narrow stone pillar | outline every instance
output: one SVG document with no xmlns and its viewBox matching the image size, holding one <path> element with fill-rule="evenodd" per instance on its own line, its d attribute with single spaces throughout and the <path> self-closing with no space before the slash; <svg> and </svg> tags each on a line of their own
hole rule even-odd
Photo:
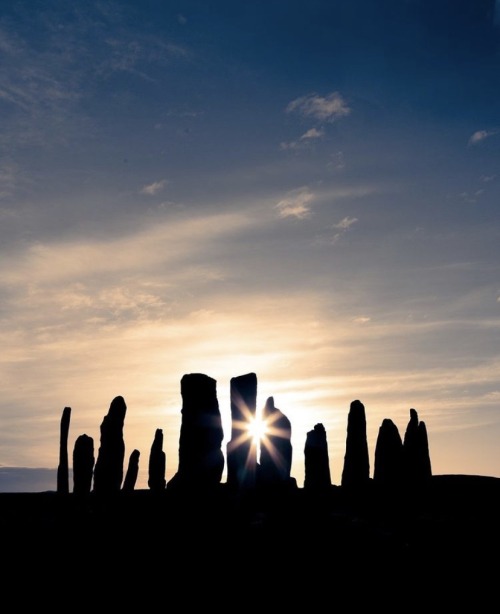
<svg viewBox="0 0 500 614">
<path fill-rule="evenodd" d="M 251 421 L 255 419 L 257 392 L 257 377 L 253 372 L 230 379 L 231 433 L 231 438 L 227 445 L 227 486 L 234 490 L 254 488 L 256 481 L 257 452 L 248 428 Z"/>
<path fill-rule="evenodd" d="M 57 492 L 60 493 L 65 494 L 69 493 L 69 473 L 68 450 L 68 438 L 70 423 L 71 411 L 71 407 L 65 407 L 62 414 L 60 425 L 60 438 L 59 463 L 57 473 Z"/>
</svg>

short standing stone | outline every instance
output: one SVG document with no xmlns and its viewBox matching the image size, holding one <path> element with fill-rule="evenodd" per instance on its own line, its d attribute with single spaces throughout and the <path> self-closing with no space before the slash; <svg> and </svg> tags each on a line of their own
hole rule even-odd
<svg viewBox="0 0 500 614">
<path fill-rule="evenodd" d="M 305 469 L 304 489 L 317 491 L 327 489 L 332 485 L 330 469 L 327 436 L 325 428 L 323 424 L 319 423 L 314 426 L 313 430 L 309 431 L 306 436 L 306 440 L 304 449 Z"/>
<path fill-rule="evenodd" d="M 397 427 L 393 421 L 389 419 L 384 419 L 379 429 L 375 451 L 374 474 L 374 482 L 386 486 L 397 486 L 401 484 L 404 477 L 403 443 Z"/>
<path fill-rule="evenodd" d="M 406 476 L 409 482 L 416 482 L 429 479 L 432 475 L 427 432 L 425 422 L 419 422 L 417 410 L 410 408 L 410 419 L 407 425 L 403 445 Z"/>
<path fill-rule="evenodd" d="M 148 471 L 148 485 L 151 491 L 157 492 L 165 489 L 166 485 L 165 475 L 166 469 L 166 456 L 163 450 L 163 433 L 162 429 L 156 429 L 155 434 L 150 453 Z"/>
<path fill-rule="evenodd" d="M 93 438 L 83 433 L 76 439 L 73 451 L 73 492 L 77 495 L 85 495 L 91 492 L 94 466 L 95 461 L 94 452 L 94 442 Z"/>
<path fill-rule="evenodd" d="M 126 492 L 131 492 L 135 490 L 135 488 L 138 476 L 139 466 L 140 450 L 134 449 L 130 455 L 129 460 L 127 471 L 125 477 L 123 484 L 122 490 Z"/>
</svg>

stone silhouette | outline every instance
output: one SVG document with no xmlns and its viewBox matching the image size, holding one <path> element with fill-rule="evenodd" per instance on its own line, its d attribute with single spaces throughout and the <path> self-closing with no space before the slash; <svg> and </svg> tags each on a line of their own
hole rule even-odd
<svg viewBox="0 0 500 614">
<path fill-rule="evenodd" d="M 342 486 L 353 488 L 362 488 L 368 484 L 370 477 L 370 469 L 367 439 L 365 407 L 358 399 L 351 402 L 348 417 L 346 444 L 343 469 L 341 481 Z"/>
<path fill-rule="evenodd" d="M 138 476 L 139 466 L 140 450 L 134 449 L 130 455 L 129 460 L 127 471 L 125 477 L 122 488 L 122 490 L 126 492 L 130 492 L 134 491 Z"/>
<path fill-rule="evenodd" d="M 323 424 L 319 423 L 314 426 L 313 430 L 307 432 L 304 450 L 305 473 L 304 484 L 304 489 L 315 491 L 321 491 L 327 489 L 332 485 L 331 478 L 326 430 Z"/>
<path fill-rule="evenodd" d="M 108 411 L 101 424 L 100 431 L 101 435 L 100 440 L 100 446 L 94 472 L 94 492 L 100 494 L 107 494 L 116 492 L 120 490 L 123 478 L 123 469 L 125 449 L 125 445 L 123 435 L 123 428 L 127 408 L 123 396 L 117 396 L 113 400 Z"/>
<path fill-rule="evenodd" d="M 289 485 L 292 460 L 292 453 L 291 436 L 292 432 L 290 420 L 274 404 L 274 397 L 268 397 L 262 413 L 262 418 L 267 426 L 267 433 L 261 440 L 258 470 L 258 486 L 273 487 Z"/>
<path fill-rule="evenodd" d="M 191 373 L 183 376 L 181 380 L 182 410 L 182 418 L 179 442 L 179 460 L 177 472 L 167 485 L 168 488 L 208 489 L 219 485 L 224 468 L 224 456 L 222 451 L 223 429 L 216 388 L 216 380 L 204 374 L 198 373 Z"/>
<path fill-rule="evenodd" d="M 71 411 L 71 407 L 65 407 L 62 414 L 60 425 L 60 439 L 59 462 L 57 473 L 57 492 L 60 493 L 65 494 L 69 493 L 69 478 L 68 447 L 68 438 L 70 423 Z"/>
<path fill-rule="evenodd" d="M 157 492 L 162 491 L 166 488 L 166 481 L 165 477 L 166 465 L 166 456 L 163 450 L 163 433 L 162 429 L 156 429 L 155 434 L 150 453 L 148 471 L 148 485 L 151 491 Z"/>
<path fill-rule="evenodd" d="M 431 465 L 427 432 L 425 422 L 419 421 L 417 411 L 411 407 L 410 412 L 410 418 L 405 433 L 403 445 L 405 468 L 407 479 L 412 482 L 418 482 L 426 480 L 432 476 L 432 472 Z"/>
<path fill-rule="evenodd" d="M 405 477 L 404 459 L 403 452 L 403 443 L 397 427 L 391 419 L 384 419 L 380 427 L 376 443 L 374 463 L 374 481 L 383 486 L 396 486 L 401 485 Z"/>
<path fill-rule="evenodd" d="M 83 433 L 76 439 L 73 451 L 73 492 L 77 495 L 88 495 L 91 491 L 94 466 L 95 462 L 94 449 L 94 443 L 93 438 Z"/>
<path fill-rule="evenodd" d="M 248 427 L 251 421 L 255 419 L 256 411 L 257 387 L 257 377 L 255 373 L 248 373 L 230 379 L 231 432 L 231 438 L 227 445 L 227 486 L 234 490 L 254 488 L 256 484 L 257 451 L 249 432 Z"/>
</svg>

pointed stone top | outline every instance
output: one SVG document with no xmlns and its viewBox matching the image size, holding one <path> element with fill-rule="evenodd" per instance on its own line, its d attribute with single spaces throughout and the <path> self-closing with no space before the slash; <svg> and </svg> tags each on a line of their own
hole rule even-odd
<svg viewBox="0 0 500 614">
<path fill-rule="evenodd" d="M 125 418 L 127 407 L 124 398 L 121 396 L 116 396 L 112 401 L 109 408 L 108 413 L 107 419 L 117 423 L 123 423 Z"/>
<path fill-rule="evenodd" d="M 264 415 L 268 415 L 276 410 L 274 403 L 274 398 L 275 397 L 271 396 L 267 398 L 264 409 Z"/>
</svg>

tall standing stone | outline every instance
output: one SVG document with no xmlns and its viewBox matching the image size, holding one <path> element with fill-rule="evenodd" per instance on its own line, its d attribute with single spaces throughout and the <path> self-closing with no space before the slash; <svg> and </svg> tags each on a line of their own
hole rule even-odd
<svg viewBox="0 0 500 614">
<path fill-rule="evenodd" d="M 366 426 L 365 406 L 358 400 L 353 400 L 350 405 L 350 410 L 348 416 L 348 420 L 346 442 L 346 448 L 341 482 L 342 486 L 353 488 L 361 488 L 367 485 L 369 481 L 369 474 L 370 470 Z"/>
<path fill-rule="evenodd" d="M 261 439 L 260 454 L 260 460 L 258 468 L 258 481 L 259 485 L 270 486 L 276 486 L 289 485 L 292 460 L 292 454 L 291 435 L 292 433 L 290 421 L 284 413 L 274 405 L 274 398 L 269 396 L 262 413 L 262 418 L 267 426 L 267 434 Z"/>
<path fill-rule="evenodd" d="M 123 396 L 117 396 L 113 400 L 108 411 L 101 424 L 100 431 L 101 435 L 100 440 L 100 446 L 94 472 L 94 492 L 101 494 L 108 494 L 120 491 L 123 478 L 123 470 L 125 449 L 125 445 L 123 435 L 123 428 L 127 408 Z"/>
<path fill-rule="evenodd" d="M 231 431 L 231 438 L 227 445 L 227 485 L 234 490 L 254 488 L 256 483 L 257 451 L 249 431 L 249 424 L 255 419 L 256 411 L 257 387 L 257 377 L 255 373 L 249 373 L 235 377 L 230 380 Z"/>
<path fill-rule="evenodd" d="M 221 480 L 224 467 L 224 456 L 222 451 L 223 429 L 216 388 L 216 380 L 204 374 L 198 373 L 191 373 L 183 376 L 181 380 L 182 416 L 179 443 L 179 460 L 177 473 L 168 483 L 167 488 L 209 489 L 219 485 Z"/>
<path fill-rule="evenodd" d="M 88 495 L 91 491 L 94 466 L 95 462 L 94 449 L 94 442 L 93 438 L 83 433 L 76 439 L 73 451 L 73 492 L 77 495 Z"/>
<path fill-rule="evenodd" d="M 419 421 L 417 411 L 411 407 L 410 412 L 410 418 L 405 433 L 403 445 L 404 453 L 405 469 L 408 481 L 413 482 L 425 480 L 431 477 L 432 473 L 427 432 L 425 422 Z"/>
<path fill-rule="evenodd" d="M 304 489 L 314 491 L 319 491 L 328 489 L 332 485 L 330 469 L 327 436 L 325 428 L 323 424 L 319 423 L 314 426 L 313 430 L 307 432 L 304 450 L 305 470 Z"/>
<path fill-rule="evenodd" d="M 129 457 L 129 461 L 127 470 L 123 484 L 122 489 L 125 492 L 134 492 L 138 476 L 139 466 L 140 450 L 134 449 Z"/>
<path fill-rule="evenodd" d="M 57 492 L 60 493 L 65 494 L 69 493 L 69 472 L 68 449 L 68 438 L 70 423 L 71 411 L 71 407 L 64 407 L 60 424 L 60 438 L 59 463 L 57 473 Z"/>
<path fill-rule="evenodd" d="M 162 429 L 156 429 L 154 439 L 151 447 L 149 460 L 148 473 L 148 485 L 151 491 L 157 492 L 165 490 L 166 484 L 165 476 L 166 468 L 166 456 L 163 450 L 163 433 Z"/>
<path fill-rule="evenodd" d="M 401 485 L 404 478 L 404 470 L 403 443 L 397 427 L 393 421 L 389 419 L 384 419 L 379 429 L 375 450 L 374 469 L 374 482 L 384 486 L 396 486 Z"/>
</svg>

